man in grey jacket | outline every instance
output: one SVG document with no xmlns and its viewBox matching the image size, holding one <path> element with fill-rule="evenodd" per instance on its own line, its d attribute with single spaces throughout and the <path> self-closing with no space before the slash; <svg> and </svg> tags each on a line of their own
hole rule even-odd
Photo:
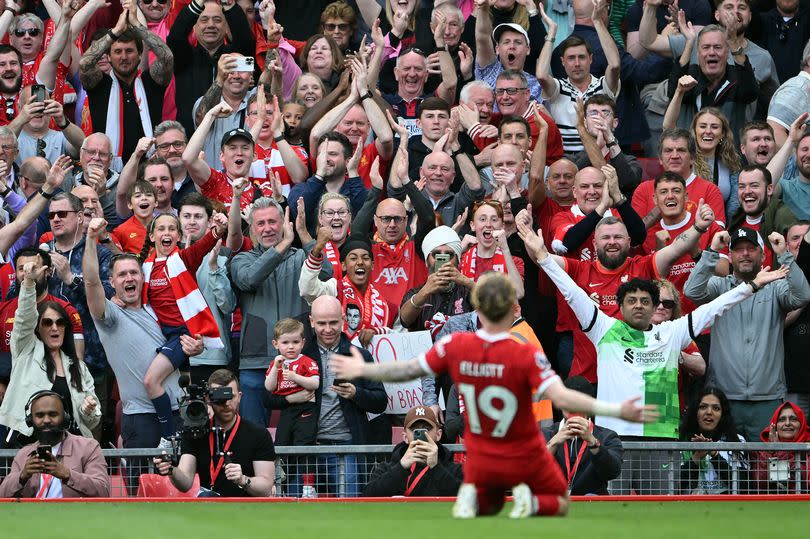
<svg viewBox="0 0 810 539">
<path fill-rule="evenodd" d="M 279 320 L 285 318 L 295 318 L 303 321 L 310 308 L 299 292 L 298 283 L 300 272 L 309 251 L 314 246 L 314 242 L 310 243 L 305 250 L 292 247 L 294 237 L 293 226 L 289 219 L 289 211 L 285 212 L 274 199 L 263 197 L 255 201 L 248 219 L 254 248 L 250 251 L 237 254 L 231 262 L 230 269 L 231 279 L 238 291 L 238 301 L 242 314 L 240 356 L 240 385 L 243 393 L 240 410 L 242 416 L 261 425 L 268 425 L 268 418 L 265 403 L 267 393 L 264 386 L 265 373 L 271 359 L 279 353 L 272 345 L 274 327 Z M 331 265 L 326 264 L 327 271 L 331 271 Z"/>
<path fill-rule="evenodd" d="M 784 360 L 783 334 L 785 314 L 810 302 L 810 285 L 787 249 L 784 236 L 773 232 L 768 238 L 779 264 L 791 268 L 788 277 L 755 290 L 754 296 L 733 307 L 716 321 L 712 329 L 712 343 L 708 365 L 707 383 L 723 390 L 729 398 L 737 431 L 748 440 L 758 440 L 761 430 L 768 425 L 773 411 L 784 399 L 786 392 L 783 364 Z M 707 303 L 742 282 L 750 282 L 761 269 L 763 257 L 763 240 L 755 230 L 745 227 L 730 232 L 723 231 L 715 234 L 709 249 L 705 250 L 684 287 L 684 294 L 698 304 Z M 712 276 L 719 257 L 718 252 L 728 245 L 733 273 L 725 277 Z"/>
</svg>

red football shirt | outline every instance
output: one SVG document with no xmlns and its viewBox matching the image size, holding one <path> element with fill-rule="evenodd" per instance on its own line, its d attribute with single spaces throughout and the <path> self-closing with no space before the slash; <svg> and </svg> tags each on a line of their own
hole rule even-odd
<svg viewBox="0 0 810 539">
<path fill-rule="evenodd" d="M 289 365 L 289 369 L 300 376 L 306 377 L 319 376 L 319 369 L 317 363 L 311 358 L 303 354 L 294 360 L 285 360 L 285 365 Z M 304 388 L 292 381 L 283 379 L 282 372 L 280 368 L 277 372 L 277 387 L 273 394 L 281 396 L 285 396 L 302 391 Z M 270 374 L 272 366 L 266 371 L 266 376 Z"/>
<path fill-rule="evenodd" d="M 680 294 L 682 311 L 685 316 L 695 309 L 696 305 L 683 294 L 683 288 L 696 263 L 691 254 L 687 253 L 674 262 L 666 278 L 673 283 Z M 686 215 L 682 221 L 673 225 L 665 225 L 661 219 L 653 225 L 648 231 L 647 237 L 640 250 L 646 254 L 656 252 L 656 233 L 662 230 L 667 230 L 671 240 L 667 242 L 667 246 L 681 234 L 691 228 L 696 220 L 691 212 L 686 212 Z M 708 231 L 700 237 L 699 245 L 701 250 L 708 248 L 715 233 L 724 229 L 718 222 L 714 221 L 709 227 Z"/>
<path fill-rule="evenodd" d="M 422 286 L 426 281 L 428 273 L 425 263 L 417 254 L 414 241 L 409 239 L 394 246 L 378 242 L 372 245 L 374 262 L 371 274 L 371 282 L 389 304 L 397 306 L 401 305 L 403 297 L 409 289 Z"/>
<path fill-rule="evenodd" d="M 697 207 L 697 203 L 702 199 L 711 207 L 715 215 L 715 219 L 725 226 L 726 222 L 724 199 L 718 187 L 711 182 L 693 175 L 685 181 L 688 198 L 686 205 L 686 210 L 694 213 Z M 654 180 L 648 180 L 641 183 L 634 191 L 631 203 L 635 211 L 643 218 L 655 207 L 654 194 Z"/>
<path fill-rule="evenodd" d="M 272 178 L 274 173 L 278 173 L 283 189 L 285 197 L 288 195 L 292 181 L 286 167 L 283 162 L 281 154 L 277 148 L 277 145 L 274 140 L 270 148 L 266 149 L 257 143 L 255 147 L 258 161 L 263 161 L 266 166 L 266 178 Z M 291 145 L 293 150 L 306 168 L 308 165 L 308 155 L 302 146 Z"/>
<path fill-rule="evenodd" d="M 544 354 L 533 346 L 516 342 L 508 333 L 493 335 L 479 329 L 477 333 L 455 333 L 440 340 L 425 354 L 419 357 L 420 364 L 426 371 L 436 374 L 449 373 L 465 403 L 465 443 L 469 464 L 478 459 L 502 459 L 504 466 L 515 465 L 515 459 L 525 465 L 525 459 L 534 459 L 539 453 L 547 451 L 532 410 L 532 396 L 536 389 L 541 395 L 551 384 L 560 381 Z"/>
<path fill-rule="evenodd" d="M 222 171 L 211 169 L 211 174 L 206 182 L 200 187 L 201 193 L 210 199 L 220 201 L 229 209 L 233 198 L 232 180 Z M 255 193 L 255 189 L 260 189 L 262 196 L 272 197 L 272 187 L 268 179 L 264 178 L 249 177 L 249 183 L 244 190 L 240 202 L 240 206 L 243 210 L 254 201 Z"/>
<path fill-rule="evenodd" d="M 123 252 L 139 254 L 143 248 L 147 233 L 146 229 L 140 221 L 133 215 L 127 220 L 116 227 L 110 234 Z"/>
</svg>

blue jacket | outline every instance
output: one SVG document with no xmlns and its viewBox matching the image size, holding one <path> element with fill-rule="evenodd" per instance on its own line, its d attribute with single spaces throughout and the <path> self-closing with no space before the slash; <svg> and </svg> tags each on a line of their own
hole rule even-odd
<svg viewBox="0 0 810 539">
<path fill-rule="evenodd" d="M 291 188 L 288 198 L 291 219 L 294 223 L 297 213 L 297 201 L 300 196 L 304 198 L 306 213 L 306 225 L 311 234 L 317 229 L 318 206 L 321 197 L 326 191 L 326 183 L 313 175 L 302 183 L 297 184 Z M 367 195 L 367 191 L 360 176 L 355 176 L 347 179 L 338 192 L 350 199 L 352 215 L 357 215 L 364 203 Z"/>
</svg>

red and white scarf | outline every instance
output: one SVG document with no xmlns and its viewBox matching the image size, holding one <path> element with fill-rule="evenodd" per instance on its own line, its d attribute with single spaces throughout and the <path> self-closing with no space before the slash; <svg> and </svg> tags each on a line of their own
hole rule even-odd
<svg viewBox="0 0 810 539">
<path fill-rule="evenodd" d="M 344 322 L 344 332 L 352 339 L 361 329 L 373 329 L 380 334 L 388 332 L 390 315 L 389 306 L 377 289 L 369 282 L 365 294 L 361 293 L 347 277 L 343 277 L 338 283 L 338 295 L 343 307 L 343 312 L 346 313 L 346 306 L 350 304 L 356 306 L 361 312 L 361 322 L 356 331 L 352 333 L 348 327 L 348 322 Z"/>
<path fill-rule="evenodd" d="M 211 349 L 220 349 L 224 347 L 216 321 L 201 292 L 194 276 L 187 269 L 180 255 L 180 250 L 176 248 L 166 259 L 166 273 L 179 310 L 191 335 L 202 335 L 205 347 Z M 143 293 L 143 303 L 147 303 L 149 285 L 151 273 L 156 258 L 154 249 L 143 265 L 144 278 Z"/>
<path fill-rule="evenodd" d="M 116 75 L 111 73 L 112 83 L 108 102 L 106 124 L 106 132 L 111 142 L 112 153 L 114 157 L 122 157 L 124 131 L 124 118 L 123 91 Z M 140 116 L 140 120 L 145 137 L 153 137 L 153 125 L 150 115 L 146 92 L 139 72 L 134 81 L 133 89 Z"/>
<path fill-rule="evenodd" d="M 478 257 L 477 246 L 474 246 L 463 254 L 459 268 L 460 272 L 468 278 L 477 279 L 476 270 L 476 262 Z M 506 259 L 500 247 L 497 247 L 493 259 L 493 270 L 502 273 L 506 273 Z"/>
<path fill-rule="evenodd" d="M 331 240 L 326 243 L 324 247 L 323 252 L 325 259 L 332 265 L 333 271 L 333 277 L 340 281 L 342 278 L 342 266 L 339 255 L 339 250 L 335 243 Z"/>
</svg>

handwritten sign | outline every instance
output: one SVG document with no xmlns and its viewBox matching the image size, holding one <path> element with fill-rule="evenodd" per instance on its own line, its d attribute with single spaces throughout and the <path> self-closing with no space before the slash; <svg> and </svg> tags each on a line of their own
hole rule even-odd
<svg viewBox="0 0 810 539">
<path fill-rule="evenodd" d="M 393 333 L 374 336 L 369 346 L 370 351 L 375 362 L 382 363 L 412 359 L 429 350 L 433 343 L 428 331 L 404 333 Z M 384 384 L 388 398 L 388 403 L 385 414 L 405 414 L 411 407 L 423 404 L 421 383 L 418 379 L 413 381 L 389 383 Z"/>
</svg>

